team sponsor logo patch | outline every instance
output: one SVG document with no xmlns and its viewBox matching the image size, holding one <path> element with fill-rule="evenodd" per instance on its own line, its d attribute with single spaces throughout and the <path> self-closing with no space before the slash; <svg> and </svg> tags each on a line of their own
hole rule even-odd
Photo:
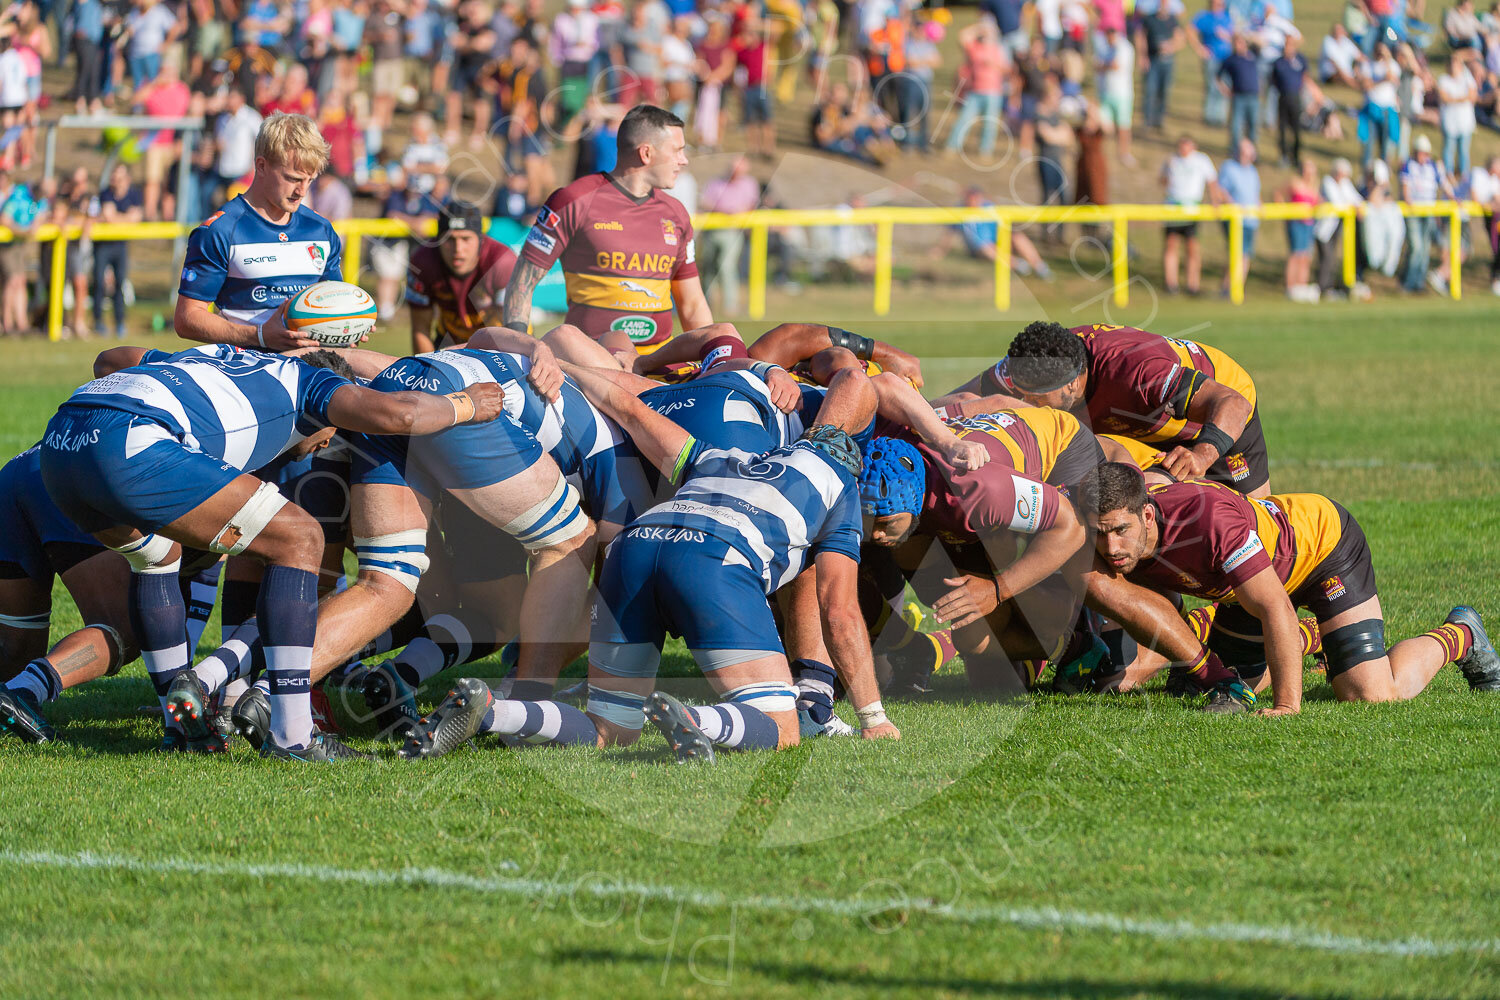
<svg viewBox="0 0 1500 1000">
<path fill-rule="evenodd" d="M 279 232 L 278 235 L 278 240 L 283 243 L 289 242 L 289 238 L 285 232 Z"/>
<path fill-rule="evenodd" d="M 189 283 L 196 281 L 198 277 L 198 273 L 195 269 L 189 268 L 183 271 L 182 280 Z"/>
<path fill-rule="evenodd" d="M 1225 456 L 1225 461 L 1230 472 L 1232 481 L 1239 482 L 1248 478 L 1250 474 L 1250 469 L 1243 455 L 1236 453 Z"/>
<path fill-rule="evenodd" d="M 542 231 L 540 222 L 529 231 L 525 241 L 527 245 L 534 247 L 544 254 L 551 254 L 556 247 L 556 238 Z"/>
<path fill-rule="evenodd" d="M 1228 556 L 1223 564 L 1222 569 L 1226 572 L 1230 572 L 1259 552 L 1264 552 L 1264 546 L 1256 531 L 1251 531 L 1242 545 Z"/>
<path fill-rule="evenodd" d="M 654 296 L 651 289 L 636 282 L 626 279 L 619 279 L 618 284 L 623 290 L 648 296 Z"/>
<path fill-rule="evenodd" d="M 667 219 L 662 219 L 663 239 L 665 245 L 674 247 L 678 246 L 678 238 L 674 222 Z"/>
<path fill-rule="evenodd" d="M 317 243 L 312 243 L 307 246 L 307 252 L 313 264 L 320 269 L 325 266 L 327 254 L 323 247 Z"/>
<path fill-rule="evenodd" d="M 619 332 L 624 332 L 633 343 L 640 343 L 650 340 L 657 331 L 657 324 L 654 318 L 647 316 L 620 316 L 610 323 L 609 330 Z"/>
<path fill-rule="evenodd" d="M 1346 588 L 1340 576 L 1335 574 L 1322 582 L 1321 586 L 1325 594 L 1326 599 L 1331 601 L 1336 600 L 1345 596 L 1347 592 Z"/>
<path fill-rule="evenodd" d="M 695 239 L 689 239 L 686 245 L 686 249 L 684 257 L 685 263 L 695 263 L 696 256 Z"/>
<path fill-rule="evenodd" d="M 1042 484 L 1012 474 L 1016 499 L 1009 523 L 1011 529 L 1022 533 L 1031 534 L 1037 531 L 1042 516 L 1043 496 Z"/>
<path fill-rule="evenodd" d="M 559 222 L 559 218 L 557 214 L 545 205 L 538 209 L 535 223 L 535 227 L 556 229 Z"/>
</svg>

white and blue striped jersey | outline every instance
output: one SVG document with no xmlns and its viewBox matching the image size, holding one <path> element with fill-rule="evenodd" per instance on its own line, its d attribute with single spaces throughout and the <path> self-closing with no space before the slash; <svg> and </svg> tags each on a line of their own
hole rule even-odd
<svg viewBox="0 0 1500 1000">
<path fill-rule="evenodd" d="M 578 480 L 595 518 L 619 522 L 654 502 L 633 446 L 618 426 L 590 402 L 571 379 L 565 380 L 556 402 L 548 403 L 527 382 L 531 360 L 521 355 L 470 348 L 454 348 L 405 358 L 387 368 L 376 380 L 376 385 L 395 383 L 407 389 L 445 395 L 484 381 L 500 384 L 505 391 L 505 413 L 533 434 L 543 450 L 549 453 L 565 476 Z M 628 501 L 634 510 L 621 506 Z"/>
<path fill-rule="evenodd" d="M 631 523 L 631 529 L 655 527 L 697 530 L 728 543 L 761 578 L 768 595 L 798 575 L 821 551 L 838 552 L 858 562 L 863 528 L 857 486 L 849 472 L 808 442 L 802 442 L 758 456 L 710 447 L 696 441 L 686 480 L 672 499 L 657 505 Z"/>
<path fill-rule="evenodd" d="M 760 454 L 795 443 L 809 426 L 813 426 L 828 389 L 802 383 L 800 405 L 790 413 L 784 413 L 773 403 L 770 389 L 760 377 L 745 369 L 701 376 L 685 382 L 658 386 L 641 393 L 640 400 L 711 447 Z M 873 437 L 874 420 L 867 428 L 852 436 L 861 446 Z"/>
<path fill-rule="evenodd" d="M 298 206 L 285 225 L 273 225 L 250 206 L 240 194 L 190 233 L 178 294 L 193 299 L 213 303 L 228 320 L 258 326 L 275 308 L 311 285 L 326 280 L 341 280 L 341 240 L 329 222 L 306 206 Z"/>
<path fill-rule="evenodd" d="M 162 439 L 161 429 L 180 442 L 246 473 L 259 469 L 328 423 L 327 406 L 337 390 L 353 383 L 329 370 L 314 367 L 294 358 L 219 344 L 196 347 L 99 378 L 78 388 L 63 406 L 111 409 L 145 418 L 131 427 L 127 440 L 126 458 Z M 147 356 L 161 358 L 160 351 Z"/>
</svg>

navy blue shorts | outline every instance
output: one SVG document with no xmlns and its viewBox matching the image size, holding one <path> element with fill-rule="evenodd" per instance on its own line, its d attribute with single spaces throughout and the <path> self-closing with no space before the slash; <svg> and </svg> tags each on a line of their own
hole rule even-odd
<svg viewBox="0 0 1500 1000">
<path fill-rule="evenodd" d="M 64 405 L 49 423 L 41 448 L 41 472 L 47 491 L 62 514 L 88 533 L 124 525 L 152 533 L 188 514 L 242 475 L 236 467 L 182 444 L 160 423 L 112 408 Z"/>
<path fill-rule="evenodd" d="M 661 648 L 668 633 L 681 636 L 691 650 L 740 649 L 783 653 L 783 647 L 761 578 L 738 551 L 719 539 L 696 530 L 649 526 L 628 527 L 608 550 L 601 577 L 590 642 L 618 644 L 649 643 Z"/>
<path fill-rule="evenodd" d="M 16 457 L 0 469 L 0 579 L 49 579 L 54 573 L 61 574 L 85 559 L 106 549 L 61 513 L 44 488 L 40 471 L 40 450 L 38 445 Z"/>
</svg>

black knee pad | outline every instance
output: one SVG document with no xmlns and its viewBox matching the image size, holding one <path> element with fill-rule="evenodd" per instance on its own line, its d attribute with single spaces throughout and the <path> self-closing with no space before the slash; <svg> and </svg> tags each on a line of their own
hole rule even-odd
<svg viewBox="0 0 1500 1000">
<path fill-rule="evenodd" d="M 1327 677 L 1330 681 L 1339 675 L 1363 663 L 1385 656 L 1387 652 L 1383 619 L 1370 619 L 1341 627 L 1322 634 L 1322 647 L 1327 660 Z"/>
<path fill-rule="evenodd" d="M 1138 643 L 1122 628 L 1103 631 L 1100 637 L 1107 647 L 1110 659 L 1116 670 L 1122 670 L 1135 661 L 1139 653 Z"/>
</svg>

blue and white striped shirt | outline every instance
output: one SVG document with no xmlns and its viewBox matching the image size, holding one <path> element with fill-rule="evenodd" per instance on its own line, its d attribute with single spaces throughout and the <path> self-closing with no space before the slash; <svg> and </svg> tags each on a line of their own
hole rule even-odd
<svg viewBox="0 0 1500 1000">
<path fill-rule="evenodd" d="M 836 552 L 858 561 L 863 529 L 857 487 L 848 471 L 805 441 L 758 456 L 708 447 L 698 442 L 690 459 L 688 478 L 673 498 L 651 509 L 631 523 L 631 530 L 644 527 L 681 528 L 702 532 L 726 542 L 762 579 L 766 594 L 773 593 L 800 573 L 821 551 Z"/>
<path fill-rule="evenodd" d="M 167 356 L 164 359 L 122 370 L 79 387 L 64 405 L 73 407 L 107 408 L 139 415 L 146 423 L 132 427 L 127 437 L 126 458 L 160 440 L 160 428 L 165 428 L 173 438 L 242 471 L 256 471 L 328 423 L 327 408 L 335 391 L 353 383 L 327 369 L 316 368 L 297 359 L 228 345 L 205 345 Z M 160 351 L 147 356 L 161 359 Z"/>
</svg>

